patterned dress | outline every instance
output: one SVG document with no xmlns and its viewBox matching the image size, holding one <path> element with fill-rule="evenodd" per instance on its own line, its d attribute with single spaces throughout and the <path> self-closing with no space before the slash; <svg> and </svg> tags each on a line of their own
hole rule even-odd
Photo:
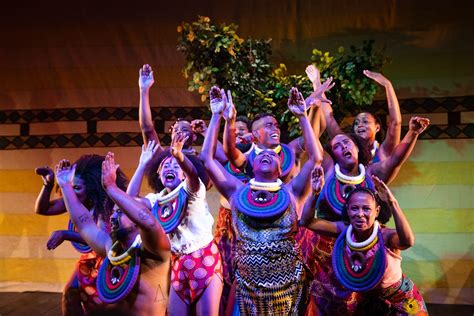
<svg viewBox="0 0 474 316">
<path fill-rule="evenodd" d="M 237 244 L 235 261 L 237 266 L 235 276 L 237 285 L 236 292 L 236 304 L 239 308 L 234 307 L 234 312 L 244 315 L 300 315 L 305 313 L 309 293 L 307 277 L 308 273 L 305 268 L 295 237 L 298 231 L 295 202 L 292 197 L 290 204 L 282 214 L 267 218 L 255 218 L 244 214 L 237 209 L 233 203 L 232 219 L 236 234 Z M 286 190 L 284 184 L 281 190 Z"/>
</svg>

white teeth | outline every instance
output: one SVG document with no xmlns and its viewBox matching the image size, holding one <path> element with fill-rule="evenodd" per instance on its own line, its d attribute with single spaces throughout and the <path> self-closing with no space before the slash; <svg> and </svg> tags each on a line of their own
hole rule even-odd
<svg viewBox="0 0 474 316">
<path fill-rule="evenodd" d="M 279 135 L 276 133 L 270 135 L 272 136 L 270 137 L 275 138 L 279 138 Z"/>
</svg>

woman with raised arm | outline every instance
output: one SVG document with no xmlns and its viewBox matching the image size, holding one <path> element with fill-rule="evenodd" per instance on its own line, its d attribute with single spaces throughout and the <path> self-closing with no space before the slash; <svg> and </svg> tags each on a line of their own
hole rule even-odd
<svg viewBox="0 0 474 316">
<path fill-rule="evenodd" d="M 342 210 L 348 195 L 354 188 L 361 187 L 374 188 L 371 176 L 375 175 L 383 181 L 389 181 L 409 156 L 420 134 L 425 130 L 429 123 L 428 118 L 412 117 L 410 121 L 409 130 L 403 139 L 388 158 L 382 161 L 374 163 L 369 163 L 371 158 L 369 151 L 362 138 L 354 134 L 338 134 L 331 141 L 327 149 L 329 153 L 324 155 L 323 164 L 326 183 L 316 203 L 318 218 L 334 221 L 340 221 Z M 311 244 L 313 245 L 312 256 L 315 265 L 311 267 L 315 275 L 312 287 L 312 299 L 322 315 L 346 315 L 352 312 L 356 303 L 352 292 L 340 286 L 335 277 L 331 264 L 331 256 L 335 241 L 334 237 L 313 234 Z"/>
<path fill-rule="evenodd" d="M 221 164 L 214 158 L 221 115 L 228 104 L 232 102 L 230 92 L 226 95 L 222 89 L 220 96 L 210 95 L 210 100 L 212 115 L 201 156 L 209 175 L 218 191 L 229 201 L 232 209 L 232 218 L 237 240 L 236 259 L 236 281 L 235 302 L 228 307 L 229 312 L 246 315 L 256 315 L 273 314 L 284 315 L 305 313 L 308 295 L 308 275 L 295 239 L 298 229 L 298 219 L 297 210 L 309 193 L 309 179 L 312 168 L 320 164 L 322 157 L 322 149 L 312 130 L 307 117 L 304 99 L 297 89 L 292 88 L 288 103 L 290 111 L 299 119 L 308 154 L 308 159 L 297 176 L 286 185 L 279 178 L 282 172 L 280 156 L 270 149 L 265 149 L 258 153 L 253 162 L 253 172 L 255 176 L 246 184 L 231 176 Z"/>
<path fill-rule="evenodd" d="M 364 70 L 363 74 L 384 87 L 386 94 L 390 119 L 389 122 L 386 135 L 382 129 L 380 119 L 375 115 L 368 112 L 359 113 L 355 118 L 351 128 L 353 132 L 366 140 L 371 152 L 372 158 L 372 162 L 375 162 L 387 159 L 391 154 L 400 141 L 401 128 L 402 120 L 398 100 L 391 82 L 380 73 Z M 323 117 L 326 123 L 326 130 L 331 138 L 343 132 L 342 131 L 335 119 L 333 115 L 332 105 L 324 101 L 321 106 L 323 113 Z M 319 70 L 313 65 L 306 67 L 306 72 L 313 85 L 316 92 L 320 84 L 320 77 Z"/>
<path fill-rule="evenodd" d="M 96 226 L 93 217 L 79 199 L 73 188 L 73 180 L 76 169 L 76 165 L 70 166 L 68 162 L 63 160 L 56 167 L 56 178 L 61 189 L 66 207 L 81 236 L 99 256 L 105 258 L 99 269 L 97 277 L 97 292 L 100 300 L 107 304 L 90 314 L 99 315 L 105 314 L 124 315 L 165 315 L 168 297 L 167 292 L 169 285 L 169 268 L 170 244 L 163 230 L 146 208 L 129 196 L 116 185 L 117 171 L 118 167 L 115 163 L 113 153 L 108 153 L 102 165 L 102 185 L 109 196 L 118 206 L 110 218 L 111 226 L 111 231 L 106 231 Z"/>
<path fill-rule="evenodd" d="M 67 230 L 53 231 L 47 243 L 47 248 L 53 250 L 66 240 L 71 242 L 75 249 L 80 252 L 81 256 L 71 277 L 65 286 L 62 295 L 62 315 L 80 315 L 93 310 L 102 304 L 95 290 L 95 279 L 102 260 L 87 244 L 79 234 L 70 219 Z M 92 154 L 82 156 L 75 162 L 76 170 L 73 180 L 73 188 L 78 198 L 90 212 L 98 227 L 105 230 L 109 230 L 109 218 L 113 211 L 113 203 L 101 186 L 101 168 L 104 156 Z M 47 216 L 59 215 L 67 212 L 63 198 L 51 200 L 51 194 L 54 187 L 54 172 L 48 167 L 36 168 L 35 172 L 42 177 L 43 186 L 36 200 L 35 208 L 36 214 Z M 126 187 L 127 178 L 119 168 L 117 179 L 117 184 L 123 191 Z"/>
<path fill-rule="evenodd" d="M 342 211 L 342 221 L 333 222 L 314 217 L 316 200 L 321 190 L 324 179 L 322 168 L 315 168 L 312 175 L 312 182 L 313 194 L 305 204 L 300 224 L 318 233 L 339 236 L 334 247 L 331 263 L 337 279 L 346 290 L 357 292 L 357 307 L 353 315 L 427 315 L 427 310 L 423 299 L 417 288 L 411 280 L 402 273 L 400 252 L 414 245 L 414 237 L 409 223 L 395 198 L 385 183 L 376 176 L 372 176 L 376 191 L 365 187 L 359 187 L 349 193 Z M 392 214 L 394 218 L 395 229 L 386 228 L 385 224 Z"/>
<path fill-rule="evenodd" d="M 163 188 L 155 193 L 151 193 L 140 199 L 141 203 L 147 207 L 162 226 L 171 241 L 171 285 L 168 311 L 170 315 L 218 315 L 219 301 L 222 290 L 222 267 L 221 258 L 217 247 L 213 240 L 212 228 L 214 221 L 209 211 L 206 196 L 206 189 L 203 183 L 199 178 L 194 164 L 190 161 L 189 157 L 183 153 L 182 149 L 187 140 L 188 135 L 177 133 L 173 135 L 169 153 L 163 152 L 158 159 L 153 159 L 157 145 L 152 141 L 143 146 L 139 166 L 132 180 L 137 182 L 150 163 L 160 162 L 156 175 L 156 186 Z"/>
</svg>

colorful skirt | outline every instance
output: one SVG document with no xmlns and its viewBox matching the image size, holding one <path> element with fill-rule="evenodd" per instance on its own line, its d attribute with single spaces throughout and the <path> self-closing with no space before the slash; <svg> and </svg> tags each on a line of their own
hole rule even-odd
<svg viewBox="0 0 474 316">
<path fill-rule="evenodd" d="M 222 280 L 222 269 L 221 258 L 217 247 L 213 240 L 205 247 L 197 250 L 189 254 L 183 255 L 172 255 L 171 262 L 171 285 L 180 298 L 187 304 L 190 305 L 196 302 L 210 283 L 215 275 Z"/>
<path fill-rule="evenodd" d="M 355 315 L 366 315 L 370 314 L 389 315 L 417 315 L 419 316 L 428 315 L 426 305 L 421 294 L 411 279 L 403 275 L 400 281 L 395 283 L 384 289 L 377 289 L 364 293 L 360 293 L 358 298 L 359 302 Z"/>
<path fill-rule="evenodd" d="M 91 252 L 83 254 L 80 258 L 77 264 L 77 279 L 78 279 L 81 301 L 86 311 L 96 309 L 104 305 L 104 304 L 99 298 L 96 286 L 96 282 L 99 269 L 104 259 L 96 254 L 93 250 Z"/>
<path fill-rule="evenodd" d="M 308 315 L 350 315 L 355 311 L 357 300 L 356 293 L 346 289 L 341 285 L 334 272 L 332 266 L 332 251 L 337 238 L 313 233 L 305 237 L 310 239 L 309 243 L 306 239 L 305 244 L 312 244 L 312 251 L 305 251 L 312 254 L 307 258 L 311 271 L 314 275 L 314 279 L 311 285 L 311 300 L 310 305 L 313 309 L 313 312 L 308 311 Z M 314 310 L 317 305 L 317 311 Z"/>
</svg>

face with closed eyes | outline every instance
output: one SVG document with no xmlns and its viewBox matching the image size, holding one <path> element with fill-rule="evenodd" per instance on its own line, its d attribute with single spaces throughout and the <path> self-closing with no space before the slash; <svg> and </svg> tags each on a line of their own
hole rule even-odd
<svg viewBox="0 0 474 316">
<path fill-rule="evenodd" d="M 380 129 L 380 125 L 376 121 L 375 117 L 371 113 L 362 112 L 364 113 L 359 113 L 356 117 L 354 121 L 353 128 L 354 133 L 367 140 L 371 143 L 374 141 L 377 133 Z"/>
<path fill-rule="evenodd" d="M 359 152 L 358 148 L 352 139 L 348 136 L 343 134 L 339 134 L 334 137 L 331 141 L 331 150 L 333 154 L 336 161 L 335 162 L 342 166 L 346 166 L 351 165 L 358 162 L 358 152 Z"/>
<path fill-rule="evenodd" d="M 373 196 L 367 192 L 359 191 L 352 194 L 347 202 L 347 213 L 351 224 L 355 232 L 361 234 L 371 230 L 377 217 L 378 217 L 380 210 L 380 206 L 378 206 Z"/>
<path fill-rule="evenodd" d="M 270 149 L 265 149 L 256 156 L 254 160 L 253 165 L 254 174 L 267 174 L 274 173 L 275 176 L 278 177 L 281 175 L 281 160 L 279 155 Z"/>
<path fill-rule="evenodd" d="M 185 178 L 184 174 L 180 166 L 174 157 L 166 157 L 160 165 L 158 172 L 160 176 L 160 179 L 162 183 L 167 189 L 172 190 L 178 186 Z"/>
<path fill-rule="evenodd" d="M 274 148 L 280 144 L 280 130 L 279 125 L 275 118 L 271 116 L 265 116 L 256 121 L 252 125 L 252 133 L 258 145 L 262 145 L 263 147 L 270 148 Z"/>
</svg>

